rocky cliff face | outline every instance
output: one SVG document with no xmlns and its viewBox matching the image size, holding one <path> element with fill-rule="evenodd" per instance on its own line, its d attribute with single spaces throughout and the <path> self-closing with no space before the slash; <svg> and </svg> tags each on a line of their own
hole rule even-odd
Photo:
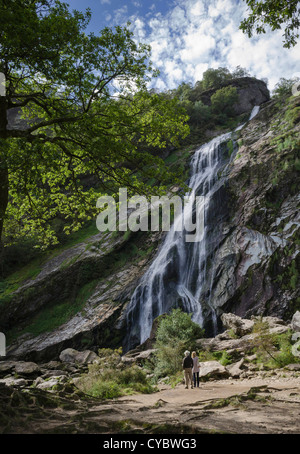
<svg viewBox="0 0 300 454">
<path fill-rule="evenodd" d="M 259 114 L 239 132 L 236 139 L 239 144 L 227 169 L 227 183 L 226 187 L 228 220 L 223 224 L 223 230 L 216 249 L 212 257 L 212 265 L 206 282 L 212 281 L 210 298 L 219 316 L 224 311 L 248 317 L 255 314 L 274 315 L 288 320 L 300 305 L 298 276 L 299 264 L 299 166 L 300 98 L 293 97 L 285 106 L 278 106 L 272 101 L 263 106 Z"/>
<path fill-rule="evenodd" d="M 287 321 L 300 306 L 298 277 L 299 263 L 299 165 L 300 97 L 293 97 L 284 105 L 277 106 L 273 100 L 261 106 L 260 113 L 242 129 L 234 133 L 233 142 L 223 151 L 231 154 L 229 163 L 219 177 L 226 180 L 216 195 L 219 200 L 214 209 L 222 208 L 222 222 L 218 227 L 218 236 L 211 245 L 211 254 L 202 301 L 208 336 L 210 333 L 209 312 L 213 306 L 218 318 L 220 330 L 222 329 L 221 314 L 227 311 L 248 318 L 252 315 L 275 315 Z M 1 302 L 0 331 L 10 335 L 8 355 L 33 360 L 57 358 L 63 349 L 71 347 L 81 350 L 120 345 L 124 337 L 124 310 L 139 280 L 148 268 L 161 242 L 162 234 L 145 232 L 131 235 L 115 234 L 98 234 L 45 262 L 37 276 L 26 281 L 6 299 Z M 60 308 L 70 315 L 50 331 L 45 329 L 37 333 L 31 329 L 33 322 L 47 317 Z M 249 93 L 249 105 L 259 104 L 264 97 L 251 101 Z"/>
</svg>

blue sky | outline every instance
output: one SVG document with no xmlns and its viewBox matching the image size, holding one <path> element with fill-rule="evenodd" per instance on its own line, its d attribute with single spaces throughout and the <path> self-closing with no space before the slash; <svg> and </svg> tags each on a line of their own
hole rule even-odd
<svg viewBox="0 0 300 454">
<path fill-rule="evenodd" d="M 92 12 L 92 18 L 88 30 L 97 33 L 106 26 L 125 25 L 127 21 L 131 21 L 131 28 L 137 41 L 150 44 L 152 49 L 151 59 L 155 68 L 160 69 L 160 75 L 151 85 L 158 89 L 163 90 L 177 87 L 182 82 L 189 82 L 193 84 L 202 78 L 203 73 L 206 69 L 224 66 L 231 70 L 239 65 L 245 68 L 254 76 L 268 79 L 269 89 L 272 90 L 281 77 L 289 78 L 300 75 L 300 44 L 291 49 L 285 49 L 282 45 L 282 31 L 268 32 L 250 39 L 239 30 L 240 21 L 247 16 L 246 2 L 239 0 L 151 0 L 147 1 L 137 0 L 124 1 L 118 0 L 68 0 L 71 9 L 83 10 L 89 7 Z"/>
</svg>

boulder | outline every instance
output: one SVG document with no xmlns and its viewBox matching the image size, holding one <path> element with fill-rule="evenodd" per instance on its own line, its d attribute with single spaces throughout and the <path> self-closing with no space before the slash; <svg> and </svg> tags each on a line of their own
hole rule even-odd
<svg viewBox="0 0 300 454">
<path fill-rule="evenodd" d="M 40 369 L 38 365 L 36 363 L 32 362 L 27 362 L 19 361 L 15 363 L 15 372 L 20 375 L 27 375 L 25 376 L 32 375 L 37 375 L 40 373 Z"/>
<path fill-rule="evenodd" d="M 243 366 L 244 360 L 245 359 L 241 359 L 241 360 L 237 362 L 226 366 L 226 368 L 232 378 L 238 378 L 243 372 L 244 371 L 240 368 Z"/>
<path fill-rule="evenodd" d="M 236 350 L 240 352 L 240 353 L 249 351 L 253 348 L 251 344 L 251 341 L 254 337 L 253 333 L 248 335 L 241 337 L 243 338 L 222 340 L 217 336 L 214 338 L 205 338 L 196 340 L 196 344 L 198 348 L 202 350 L 211 351 Z"/>
<path fill-rule="evenodd" d="M 221 320 L 225 328 L 232 331 L 236 336 L 241 337 L 251 333 L 254 325 L 254 321 L 253 320 L 243 319 L 240 317 L 234 314 L 230 313 L 223 313 L 221 316 Z"/>
<path fill-rule="evenodd" d="M 15 366 L 15 362 L 13 361 L 1 361 L 0 364 L 0 376 L 2 376 L 6 375 L 14 370 Z"/>
<path fill-rule="evenodd" d="M 199 377 L 202 378 L 215 378 L 213 379 L 222 378 L 228 378 L 229 374 L 228 370 L 217 361 L 207 361 L 205 362 L 200 362 L 199 364 L 200 368 Z"/>
<path fill-rule="evenodd" d="M 61 362 L 70 363 L 78 363 L 82 365 L 86 365 L 90 363 L 91 363 L 100 358 L 92 351 L 88 350 L 82 351 L 78 351 L 74 349 L 70 348 L 63 350 L 60 354 L 59 358 Z"/>
<path fill-rule="evenodd" d="M 292 318 L 291 325 L 291 329 L 296 332 L 300 332 L 300 311 L 296 311 L 298 312 L 295 312 Z"/>
</svg>

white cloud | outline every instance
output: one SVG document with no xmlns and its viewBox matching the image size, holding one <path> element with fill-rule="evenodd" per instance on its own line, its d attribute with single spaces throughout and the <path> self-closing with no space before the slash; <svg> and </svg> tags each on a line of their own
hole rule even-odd
<svg viewBox="0 0 300 454">
<path fill-rule="evenodd" d="M 155 12 L 154 3 L 149 7 L 154 10 L 147 14 L 145 20 L 136 16 L 132 19 L 132 28 L 138 41 L 149 43 L 152 48 L 151 60 L 161 73 L 160 77 L 155 80 L 154 84 L 156 88 L 173 88 L 183 81 L 194 83 L 202 78 L 203 72 L 210 67 L 216 68 L 220 66 L 224 66 L 232 70 L 239 65 L 246 68 L 251 74 L 259 78 L 268 78 L 271 90 L 281 77 L 289 78 L 299 70 L 299 58 L 300 44 L 289 50 L 282 47 L 282 31 L 270 32 L 249 39 L 239 28 L 240 22 L 246 15 L 246 3 L 236 0 L 174 0 L 172 8 L 164 14 Z"/>
<path fill-rule="evenodd" d="M 111 2 L 111 0 L 100 0 L 100 3 L 103 4 L 110 4 Z"/>
</svg>

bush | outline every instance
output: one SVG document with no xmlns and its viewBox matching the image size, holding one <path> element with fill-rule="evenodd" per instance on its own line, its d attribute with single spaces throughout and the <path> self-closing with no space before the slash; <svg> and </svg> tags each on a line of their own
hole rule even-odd
<svg viewBox="0 0 300 454">
<path fill-rule="evenodd" d="M 203 331 L 200 326 L 191 320 L 191 314 L 184 313 L 179 309 L 173 309 L 170 315 L 164 316 L 159 320 L 156 336 L 155 348 L 157 349 L 156 356 L 156 365 L 154 370 L 155 376 L 160 376 L 172 374 L 176 374 L 182 367 L 182 361 L 184 352 L 186 349 L 191 350 L 195 350 L 195 340 L 203 336 Z"/>
<path fill-rule="evenodd" d="M 290 330 L 282 334 L 271 334 L 269 331 L 269 327 L 267 323 L 262 321 L 262 319 L 258 319 L 255 323 L 252 332 L 258 334 L 251 342 L 258 359 L 258 362 L 263 363 L 266 367 L 271 368 L 283 367 L 292 363 L 298 363 L 299 359 L 292 354 L 292 333 Z"/>
<path fill-rule="evenodd" d="M 97 381 L 92 384 L 92 385 L 87 391 L 87 395 L 88 394 L 93 397 L 97 397 L 103 399 L 110 399 L 120 397 L 122 394 L 119 388 L 115 382 L 111 381 Z"/>
<path fill-rule="evenodd" d="M 136 366 L 125 367 L 121 361 L 119 356 L 120 350 L 102 349 L 98 351 L 101 355 L 100 362 L 89 365 L 89 369 L 88 373 L 83 375 L 77 384 L 78 388 L 82 391 L 91 396 L 106 399 L 114 398 L 138 392 L 139 393 L 147 393 L 147 394 L 155 392 L 156 390 L 149 381 L 144 371 Z"/>
</svg>

